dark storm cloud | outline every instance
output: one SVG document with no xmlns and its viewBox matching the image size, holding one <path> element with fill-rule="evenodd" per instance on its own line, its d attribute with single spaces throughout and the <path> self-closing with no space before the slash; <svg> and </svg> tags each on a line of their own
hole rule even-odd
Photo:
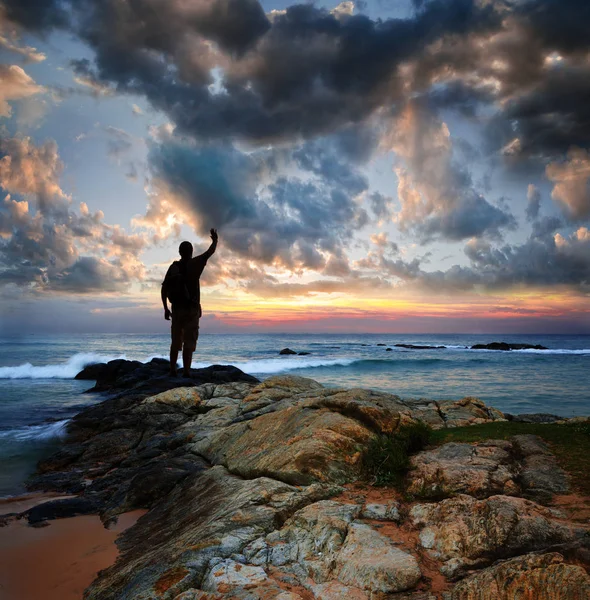
<svg viewBox="0 0 590 600">
<path fill-rule="evenodd" d="M 266 263 L 276 262 L 288 268 L 303 267 L 320 270 L 326 261 L 322 253 L 340 254 L 345 243 L 351 238 L 353 231 L 367 223 L 367 214 L 354 201 L 353 194 L 366 189 L 366 181 L 349 165 L 348 171 L 329 151 L 330 143 L 305 145 L 285 159 L 296 165 L 305 164 L 309 171 L 318 175 L 318 179 L 305 179 L 272 173 L 272 156 L 264 151 L 244 153 L 229 145 L 194 146 L 175 140 L 153 146 L 149 157 L 153 175 L 164 188 L 163 193 L 173 195 L 193 221 L 199 232 L 205 235 L 211 226 L 219 227 L 227 247 L 237 254 Z M 265 186 L 263 181 L 270 176 Z"/>
<path fill-rule="evenodd" d="M 77 64 L 76 69 L 90 79 L 114 86 L 120 91 L 145 95 L 155 107 L 164 111 L 183 130 L 203 138 L 235 136 L 256 140 L 309 136 L 333 130 L 348 122 L 358 122 L 384 104 L 391 105 L 403 99 L 403 84 L 397 71 L 399 64 L 421 53 L 424 46 L 446 36 L 497 28 L 500 17 L 492 5 L 481 6 L 474 0 L 438 0 L 428 3 L 410 19 L 371 20 L 364 16 L 337 15 L 311 5 L 294 5 L 269 21 L 256 0 L 203 0 L 190 4 L 176 0 L 106 0 L 102 1 L 82 0 L 71 4 L 77 34 L 96 51 L 95 66 Z M 210 70 L 219 61 L 224 69 L 224 93 L 216 93 L 208 88 L 212 81 Z M 204 38 L 217 42 L 224 57 L 220 57 L 203 42 Z"/>
<path fill-rule="evenodd" d="M 2 0 L 6 18 L 28 29 L 44 33 L 49 31 L 54 28 L 60 28 L 67 27 L 70 23 L 69 14 L 67 8 L 70 3 L 66 1 L 58 0 Z"/>
</svg>

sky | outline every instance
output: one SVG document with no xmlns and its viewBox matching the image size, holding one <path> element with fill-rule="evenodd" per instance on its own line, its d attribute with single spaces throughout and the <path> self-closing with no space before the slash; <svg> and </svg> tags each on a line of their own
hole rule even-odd
<svg viewBox="0 0 590 600">
<path fill-rule="evenodd" d="M 209 247 L 209 228 L 218 228 L 220 242 L 202 277 L 202 332 L 549 333 L 590 334 L 590 8 L 587 0 L 379 0 L 293 4 L 283 0 L 0 0 L 0 335 L 60 332 L 166 332 L 159 286 L 183 239 L 191 240 L 198 254 Z"/>
</svg>

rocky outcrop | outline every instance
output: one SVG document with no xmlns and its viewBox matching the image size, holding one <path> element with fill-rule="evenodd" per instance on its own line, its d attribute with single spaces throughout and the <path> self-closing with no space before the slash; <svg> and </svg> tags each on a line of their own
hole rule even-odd
<svg viewBox="0 0 590 600">
<path fill-rule="evenodd" d="M 204 368 L 190 370 L 190 377 L 175 378 L 169 376 L 170 364 L 168 360 L 155 358 L 147 363 L 117 359 L 104 364 L 93 364 L 88 366 L 76 375 L 76 379 L 97 381 L 95 386 L 89 390 L 95 392 L 127 390 L 132 389 L 148 394 L 153 394 L 181 386 L 195 386 L 207 383 L 225 383 L 233 381 L 240 381 L 256 383 L 257 379 L 232 366 L 214 365 Z"/>
<path fill-rule="evenodd" d="M 412 469 L 409 475 L 408 492 L 419 498 L 441 498 L 462 493 L 481 498 L 497 494 L 520 495 L 545 503 L 549 502 L 555 493 L 568 493 L 569 487 L 566 474 L 559 466 L 547 446 L 537 435 L 519 435 L 507 440 L 491 440 L 477 444 L 449 443 L 437 448 L 419 453 L 411 459 Z"/>
<path fill-rule="evenodd" d="M 428 350 L 433 349 L 444 349 L 447 347 L 445 346 L 439 346 L 419 345 L 399 343 L 393 346 L 408 349 L 415 349 L 419 350 L 426 349 Z"/>
<path fill-rule="evenodd" d="M 486 344 L 476 344 L 470 347 L 473 349 L 480 350 L 478 349 L 495 350 L 503 351 L 518 350 L 532 349 L 539 350 L 548 350 L 548 348 L 541 345 L 536 345 L 517 343 L 494 342 Z"/>
<path fill-rule="evenodd" d="M 551 511 L 525 499 L 498 495 L 480 501 L 468 495 L 462 495 L 431 504 L 417 504 L 411 510 L 412 523 L 420 529 L 420 543 L 434 557 L 444 562 L 442 572 L 451 578 L 460 575 L 473 566 L 481 566 L 496 558 L 511 556 L 573 542 L 578 535 L 583 536 L 584 532 L 579 532 L 557 521 Z"/>
<path fill-rule="evenodd" d="M 583 567 L 564 563 L 563 557 L 558 552 L 538 555 L 530 554 L 506 561 L 484 570 L 465 579 L 456 585 L 451 592 L 445 595 L 445 600 L 511 600 L 521 597 L 533 598 L 537 600 L 584 600 L 590 597 L 590 579 Z"/>
<path fill-rule="evenodd" d="M 29 484 L 36 489 L 74 493 L 78 497 L 41 505 L 25 517 L 43 524 L 54 518 L 96 511 L 107 524 L 124 512 L 142 507 L 149 511 L 118 538 L 120 554 L 115 564 L 101 573 L 86 592 L 85 600 L 220 600 L 224 599 L 335 600 L 443 600 L 481 599 L 478 590 L 511 589 L 539 591 L 586 589 L 588 577 L 583 569 L 567 561 L 583 562 L 588 542 L 583 524 L 572 525 L 560 511 L 539 504 L 568 489 L 567 478 L 544 443 L 533 435 L 476 444 L 449 444 L 414 455 L 405 493 L 374 489 L 357 481 L 363 477 L 361 455 L 374 434 L 396 435 L 402 426 L 422 420 L 437 429 L 506 420 L 504 415 L 474 397 L 455 401 L 405 401 L 395 395 L 366 390 L 326 388 L 311 379 L 280 375 L 260 382 L 229 366 L 201 370 L 188 380 L 169 378 L 159 371 L 167 366 L 160 362 L 132 368 L 113 365 L 99 379 L 114 395 L 73 418 L 62 450 L 42 462 Z"/>
</svg>

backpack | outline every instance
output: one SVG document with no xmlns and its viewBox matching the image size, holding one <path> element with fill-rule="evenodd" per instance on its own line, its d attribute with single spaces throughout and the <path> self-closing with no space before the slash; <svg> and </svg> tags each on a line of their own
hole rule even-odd
<svg viewBox="0 0 590 600">
<path fill-rule="evenodd" d="M 185 261 L 174 261 L 173 265 L 176 265 L 178 272 L 173 274 L 168 274 L 165 279 L 166 289 L 166 295 L 173 306 L 182 307 L 190 307 L 198 304 L 198 299 L 191 296 L 187 283 L 187 269 L 188 263 Z"/>
</svg>

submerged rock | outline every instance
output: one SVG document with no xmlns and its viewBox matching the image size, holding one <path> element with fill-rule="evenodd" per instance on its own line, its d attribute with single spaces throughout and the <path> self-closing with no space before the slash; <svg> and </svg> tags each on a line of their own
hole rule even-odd
<svg viewBox="0 0 590 600">
<path fill-rule="evenodd" d="M 498 350 L 502 351 L 519 350 L 527 349 L 544 350 L 548 350 L 548 348 L 541 345 L 536 345 L 515 343 L 495 342 L 485 344 L 476 344 L 470 347 L 473 349 L 477 349 Z"/>
<path fill-rule="evenodd" d="M 289 348 L 285 348 L 281 350 L 280 350 L 279 354 L 282 355 L 294 355 L 298 353 L 294 351 Z"/>
<path fill-rule="evenodd" d="M 415 349 L 419 350 L 426 349 L 446 349 L 446 346 L 435 346 L 423 345 L 405 344 L 399 343 L 401 344 L 396 344 L 393 346 L 398 347 L 399 347 L 407 349 Z"/>
</svg>

